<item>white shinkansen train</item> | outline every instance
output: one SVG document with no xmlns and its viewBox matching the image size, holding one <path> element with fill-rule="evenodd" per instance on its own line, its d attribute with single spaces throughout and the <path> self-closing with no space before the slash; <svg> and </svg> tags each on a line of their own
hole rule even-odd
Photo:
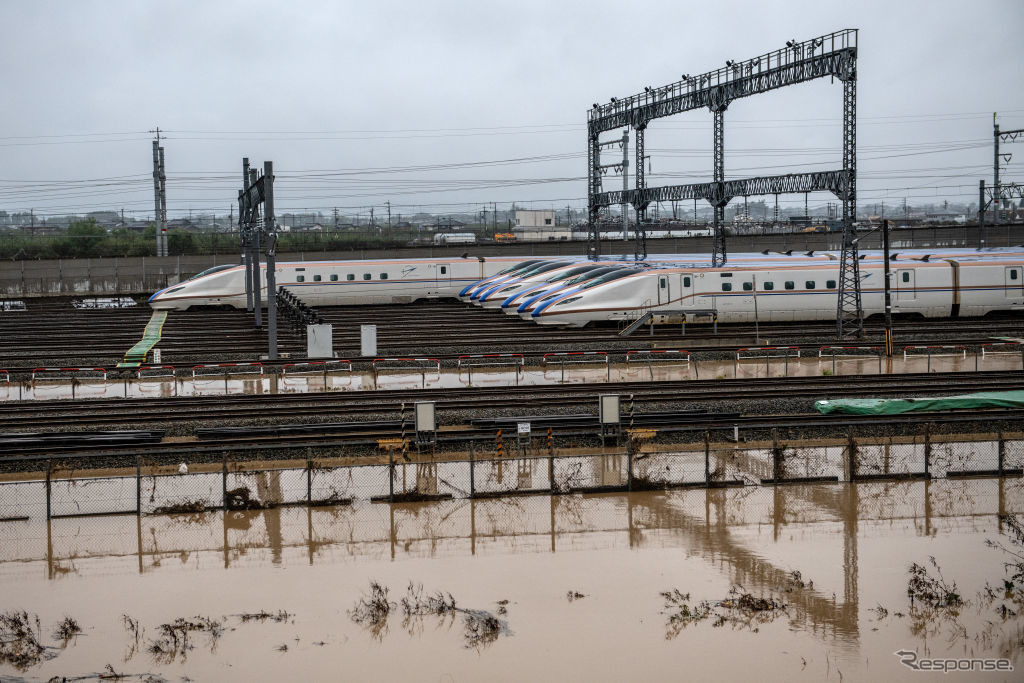
<svg viewBox="0 0 1024 683">
<path fill-rule="evenodd" d="M 795 258 L 789 263 L 761 263 L 731 258 L 726 267 L 712 268 L 705 266 L 656 268 L 640 271 L 587 287 L 568 287 L 542 297 L 525 315 L 522 306 L 519 314 L 543 325 L 582 326 L 595 321 L 636 320 L 649 312 L 668 316 L 713 311 L 721 322 L 828 320 L 836 317 L 840 263 L 838 258 L 824 262 Z M 914 250 L 897 254 L 890 266 L 893 312 L 928 317 L 980 316 L 994 311 L 1024 311 L 1024 252 L 1019 249 L 995 249 L 982 252 L 949 250 L 935 251 Z M 862 305 L 865 316 L 884 312 L 884 273 L 881 252 L 863 252 L 860 267 Z"/>
<path fill-rule="evenodd" d="M 625 258 L 589 261 L 584 257 L 486 257 L 287 262 L 275 264 L 276 281 L 311 306 L 408 303 L 421 299 L 457 297 L 478 302 L 482 294 L 507 313 L 548 325 L 582 326 L 595 321 L 635 320 L 649 311 L 670 316 L 699 311 L 715 311 L 720 322 L 835 319 L 837 303 L 840 257 L 832 252 L 731 254 L 725 268 L 711 268 L 708 255 L 655 255 L 641 264 Z M 911 250 L 894 255 L 891 265 L 893 311 L 932 317 L 978 316 L 994 311 L 1024 311 L 1024 248 L 977 249 Z M 193 306 L 246 306 L 243 265 L 218 266 L 152 295 L 149 302 L 154 309 L 186 309 Z M 860 265 L 864 315 L 883 312 L 883 271 L 881 251 L 862 251 Z M 262 302 L 267 301 L 264 263 Z"/>
<path fill-rule="evenodd" d="M 424 298 L 455 297 L 465 286 L 519 264 L 528 257 L 442 258 L 333 261 L 278 262 L 275 266 L 276 284 L 287 288 L 303 301 L 311 306 L 407 303 Z M 187 280 L 157 292 L 148 300 L 153 309 L 172 309 L 183 310 L 193 306 L 211 306 L 226 305 L 238 308 L 246 308 L 245 269 L 244 265 L 224 265 L 209 269 Z M 261 266 L 262 302 L 266 302 L 266 263 Z"/>
</svg>

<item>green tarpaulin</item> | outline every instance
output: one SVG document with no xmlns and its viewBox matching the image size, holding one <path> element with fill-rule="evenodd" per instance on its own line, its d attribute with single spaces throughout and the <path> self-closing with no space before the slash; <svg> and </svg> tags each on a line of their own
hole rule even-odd
<svg viewBox="0 0 1024 683">
<path fill-rule="evenodd" d="M 966 409 L 1003 407 L 1008 408 L 1024 408 L 1024 391 L 986 392 L 955 396 L 928 398 L 890 399 L 844 399 L 815 401 L 814 408 L 823 414 L 836 413 L 871 415 L 887 415 L 918 411 L 960 410 Z"/>
</svg>

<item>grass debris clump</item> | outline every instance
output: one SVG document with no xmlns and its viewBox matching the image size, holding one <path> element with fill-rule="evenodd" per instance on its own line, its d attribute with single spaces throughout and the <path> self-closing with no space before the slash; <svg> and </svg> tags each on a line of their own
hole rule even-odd
<svg viewBox="0 0 1024 683">
<path fill-rule="evenodd" d="M 392 609 L 397 605 L 388 599 L 389 589 L 371 580 L 369 595 L 364 595 L 349 612 L 351 619 L 369 630 L 372 636 L 378 640 L 382 639 L 387 630 L 387 621 Z"/>
<path fill-rule="evenodd" d="M 14 610 L 0 614 L 0 663 L 9 664 L 22 672 L 38 664 L 43 660 L 46 649 L 39 641 L 39 636 L 41 629 L 38 615 L 31 619 L 27 612 Z"/>
<path fill-rule="evenodd" d="M 65 616 L 57 627 L 54 632 L 54 638 L 63 641 L 65 645 L 72 638 L 82 632 L 82 629 L 76 620 L 69 616 Z"/>
</svg>

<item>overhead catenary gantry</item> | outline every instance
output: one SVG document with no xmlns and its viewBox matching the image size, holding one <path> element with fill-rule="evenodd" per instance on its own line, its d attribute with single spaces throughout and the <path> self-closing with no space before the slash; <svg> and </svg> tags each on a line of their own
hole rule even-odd
<svg viewBox="0 0 1024 683">
<path fill-rule="evenodd" d="M 852 225 L 856 214 L 856 91 L 857 29 L 846 29 L 801 42 L 791 41 L 782 49 L 743 61 L 728 61 L 724 67 L 696 76 L 684 75 L 680 81 L 600 105 L 595 103 L 588 113 L 588 198 L 590 242 L 589 253 L 594 258 L 600 255 L 599 210 L 615 204 L 631 205 L 636 213 L 636 259 L 647 258 L 644 225 L 646 209 L 652 202 L 700 199 L 708 201 L 714 209 L 712 263 L 715 267 L 726 264 L 727 254 L 724 232 L 724 209 L 733 197 L 831 191 L 841 201 L 844 234 L 837 308 L 837 330 L 840 337 L 863 331 L 857 239 Z M 724 114 L 731 101 L 824 77 L 836 78 L 843 84 L 843 166 L 836 170 L 725 180 L 724 163 Z M 682 185 L 647 187 L 644 171 L 644 136 L 647 125 L 653 120 L 707 107 L 714 117 L 713 173 L 711 182 Z M 622 128 L 632 128 L 635 133 L 634 189 L 603 192 L 600 134 Z"/>
</svg>

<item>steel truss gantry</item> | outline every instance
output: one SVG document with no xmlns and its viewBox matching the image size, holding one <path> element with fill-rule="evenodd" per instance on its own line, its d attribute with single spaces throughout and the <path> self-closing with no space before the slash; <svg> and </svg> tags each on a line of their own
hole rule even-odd
<svg viewBox="0 0 1024 683">
<path fill-rule="evenodd" d="M 837 331 L 840 337 L 863 332 L 857 240 L 853 227 L 856 213 L 856 89 L 857 29 L 847 29 L 801 42 L 789 41 L 785 48 L 744 61 L 728 61 L 725 67 L 657 88 L 648 88 L 642 93 L 600 105 L 595 103 L 588 114 L 588 216 L 590 236 L 589 254 L 594 258 L 600 255 L 599 213 L 602 207 L 621 203 L 630 204 L 636 212 L 637 259 L 647 257 L 643 221 L 650 202 L 685 199 L 705 199 L 714 209 L 712 265 L 721 266 L 728 260 L 723 227 L 725 207 L 733 197 L 817 191 L 832 191 L 842 203 L 844 233 L 837 312 Z M 843 84 L 843 167 L 837 170 L 725 181 L 724 167 L 724 114 L 731 101 L 824 77 L 838 78 Z M 644 172 L 644 133 L 650 121 L 706 107 L 714 116 L 713 182 L 648 188 Z M 603 192 L 601 179 L 600 134 L 623 127 L 635 129 L 636 137 L 635 190 Z"/>
</svg>

